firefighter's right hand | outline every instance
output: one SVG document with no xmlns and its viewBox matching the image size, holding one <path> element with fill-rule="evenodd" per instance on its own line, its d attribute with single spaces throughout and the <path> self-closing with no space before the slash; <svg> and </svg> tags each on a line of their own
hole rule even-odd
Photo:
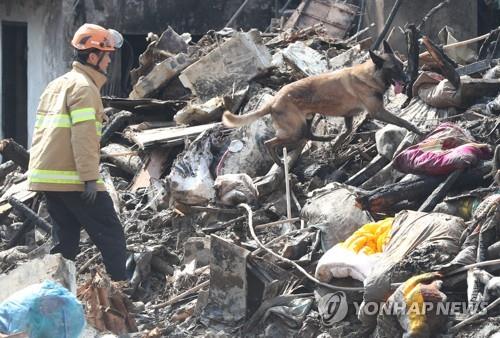
<svg viewBox="0 0 500 338">
<path fill-rule="evenodd" d="M 97 194 L 97 181 L 95 180 L 93 181 L 85 181 L 85 191 L 81 194 L 82 198 L 86 203 L 90 204 L 94 204 Z"/>
</svg>

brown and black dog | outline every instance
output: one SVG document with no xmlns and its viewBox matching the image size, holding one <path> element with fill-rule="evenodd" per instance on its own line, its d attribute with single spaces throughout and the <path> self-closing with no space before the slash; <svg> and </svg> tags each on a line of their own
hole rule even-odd
<svg viewBox="0 0 500 338">
<path fill-rule="evenodd" d="M 372 118 L 402 127 L 421 135 L 421 131 L 411 123 L 394 115 L 385 109 L 383 103 L 383 93 L 393 84 L 399 86 L 406 78 L 401 60 L 394 54 L 388 43 L 384 40 L 384 53 L 378 55 L 370 51 L 371 59 L 362 64 L 341 70 L 308 77 L 286 85 L 279 90 L 273 98 L 260 109 L 245 115 L 235 115 L 226 110 L 222 119 L 224 125 L 231 128 L 246 125 L 267 114 L 271 114 L 276 132 L 276 136 L 265 143 L 271 155 L 276 163 L 281 165 L 277 152 L 277 146 L 298 145 L 308 139 L 316 141 L 330 141 L 336 136 L 318 136 L 313 134 L 307 121 L 308 115 L 319 113 L 324 115 L 344 117 L 346 130 L 339 134 L 334 144 L 339 144 L 348 136 L 352 129 L 353 115 L 367 110 Z"/>
</svg>

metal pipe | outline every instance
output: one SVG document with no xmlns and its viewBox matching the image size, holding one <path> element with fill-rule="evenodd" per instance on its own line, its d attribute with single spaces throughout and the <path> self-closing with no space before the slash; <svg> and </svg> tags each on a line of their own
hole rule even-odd
<svg viewBox="0 0 500 338">
<path fill-rule="evenodd" d="M 283 15 L 284 12 L 288 7 L 293 0 L 288 0 L 285 4 L 279 11 L 279 16 Z"/>
<path fill-rule="evenodd" d="M 494 259 L 496 260 L 492 260 L 475 263 L 457 268 L 458 269 L 443 274 L 444 277 L 448 277 L 455 274 L 469 270 L 469 269 L 481 267 L 493 265 L 500 265 L 500 259 Z"/>
<path fill-rule="evenodd" d="M 250 0 L 245 0 L 242 4 L 229 20 L 224 27 L 229 27 L 233 22 L 240 14 L 249 1 Z"/>
<path fill-rule="evenodd" d="M 287 149 L 286 147 L 283 148 L 284 166 L 285 182 L 285 186 L 287 213 L 287 219 L 291 220 L 291 207 L 290 192 L 289 171 L 289 167 Z"/>
<path fill-rule="evenodd" d="M 361 0 L 360 16 L 359 16 L 357 28 L 355 36 L 359 36 L 359 35 L 363 21 L 365 8 L 366 4 L 366 0 Z"/>
<path fill-rule="evenodd" d="M 390 27 L 399 8 L 403 1 L 404 0 L 396 0 L 396 1 L 384 25 L 384 27 L 377 39 L 371 47 L 370 49 L 373 50 L 377 50 L 389 30 Z"/>
</svg>

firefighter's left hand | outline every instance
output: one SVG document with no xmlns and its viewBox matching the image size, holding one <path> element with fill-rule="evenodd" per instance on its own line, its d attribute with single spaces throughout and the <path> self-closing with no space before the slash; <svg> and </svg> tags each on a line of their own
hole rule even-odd
<svg viewBox="0 0 500 338">
<path fill-rule="evenodd" d="M 86 203 L 90 204 L 94 204 L 97 194 L 97 181 L 95 180 L 93 181 L 85 181 L 85 191 L 81 194 L 82 198 Z"/>
</svg>

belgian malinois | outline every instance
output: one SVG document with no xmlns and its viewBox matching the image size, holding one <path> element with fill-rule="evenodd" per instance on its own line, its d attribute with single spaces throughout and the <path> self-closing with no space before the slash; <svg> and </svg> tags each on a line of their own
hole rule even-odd
<svg viewBox="0 0 500 338">
<path fill-rule="evenodd" d="M 271 114 L 276 132 L 276 136 L 265 143 L 272 157 L 277 164 L 281 165 L 277 152 L 277 147 L 287 145 L 296 146 L 308 139 L 315 141 L 331 141 L 336 136 L 320 136 L 312 134 L 307 117 L 315 113 L 332 116 L 340 116 L 344 117 L 346 129 L 338 135 L 335 145 L 339 144 L 350 134 L 354 115 L 366 109 L 372 118 L 402 127 L 421 135 L 421 131 L 411 123 L 394 115 L 385 109 L 383 103 L 383 93 L 394 83 L 397 92 L 406 78 L 402 61 L 396 56 L 388 43 L 384 40 L 384 52 L 380 55 L 370 51 L 370 59 L 362 64 L 336 71 L 308 77 L 284 86 L 262 108 L 248 114 L 237 116 L 228 111 L 224 112 L 222 120 L 226 127 L 238 127 L 248 124 L 265 115 Z"/>
</svg>

